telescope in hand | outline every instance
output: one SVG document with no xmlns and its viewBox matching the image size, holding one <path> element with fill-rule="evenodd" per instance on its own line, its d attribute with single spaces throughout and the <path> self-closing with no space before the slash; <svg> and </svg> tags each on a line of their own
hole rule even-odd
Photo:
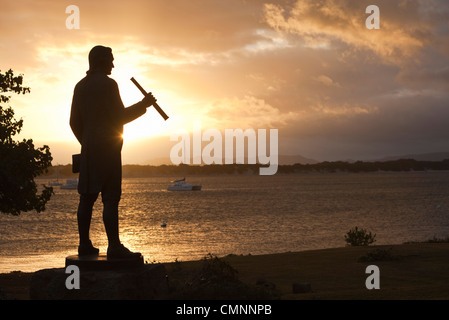
<svg viewBox="0 0 449 320">
<path fill-rule="evenodd" d="M 169 118 L 165 113 L 160 107 L 157 103 L 154 103 L 153 105 L 154 107 L 164 119 L 165 120 L 167 120 Z M 148 94 L 138 82 L 132 77 L 130 80 L 133 82 L 142 93 L 145 96 L 149 95 Z"/>
</svg>

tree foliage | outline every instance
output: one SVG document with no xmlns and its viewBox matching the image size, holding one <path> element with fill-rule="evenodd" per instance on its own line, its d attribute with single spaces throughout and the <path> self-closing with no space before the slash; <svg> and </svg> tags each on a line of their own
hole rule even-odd
<svg viewBox="0 0 449 320">
<path fill-rule="evenodd" d="M 50 199 L 53 193 L 53 189 L 44 185 L 40 191 L 34 180 L 35 177 L 46 172 L 51 163 L 52 159 L 49 147 L 45 145 L 39 148 L 35 148 L 32 139 L 24 139 L 21 141 L 15 141 L 14 136 L 20 133 L 23 126 L 23 119 L 17 120 L 14 117 L 14 110 L 10 107 L 3 107 L 1 104 L 5 104 L 9 102 L 12 97 L 7 93 L 24 94 L 31 92 L 29 87 L 23 87 L 23 75 L 15 76 L 11 69 L 2 74 L 0 69 L 0 211 L 7 214 L 19 215 L 22 212 L 33 210 L 40 212 L 45 210 L 45 205 Z"/>
</svg>

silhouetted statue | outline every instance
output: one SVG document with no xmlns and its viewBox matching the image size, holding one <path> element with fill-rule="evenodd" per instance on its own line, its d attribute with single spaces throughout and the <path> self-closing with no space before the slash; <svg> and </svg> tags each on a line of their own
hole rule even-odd
<svg viewBox="0 0 449 320">
<path fill-rule="evenodd" d="M 150 93 L 141 101 L 127 108 L 123 105 L 117 84 L 114 80 L 108 77 L 111 73 L 113 66 L 113 57 L 111 48 L 96 45 L 89 53 L 89 69 L 86 76 L 75 86 L 71 110 L 70 125 L 74 134 L 81 145 L 81 150 L 78 191 L 80 195 L 79 205 L 77 214 L 79 237 L 80 242 L 78 249 L 79 256 L 99 254 L 99 250 L 92 245 L 89 234 L 93 206 L 101 192 L 103 207 L 103 219 L 108 239 L 108 245 L 107 254 L 108 258 L 131 258 L 140 257 L 140 253 L 134 253 L 121 244 L 119 236 L 118 207 L 121 196 L 122 171 L 121 156 L 123 141 L 122 137 L 124 124 L 134 120 L 146 112 L 146 108 L 154 104 L 156 100 Z"/>
</svg>

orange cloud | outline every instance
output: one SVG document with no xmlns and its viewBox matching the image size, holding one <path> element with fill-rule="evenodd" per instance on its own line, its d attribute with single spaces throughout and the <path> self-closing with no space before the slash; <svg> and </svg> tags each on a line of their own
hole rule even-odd
<svg viewBox="0 0 449 320">
<path fill-rule="evenodd" d="M 400 63 L 404 59 L 411 59 L 426 43 L 425 34 L 429 26 L 425 21 L 417 19 L 410 7 L 403 5 L 403 2 L 383 1 L 377 2 L 381 13 L 381 30 L 368 30 L 365 25 L 365 21 L 368 16 L 364 11 L 371 1 L 356 1 L 344 0 L 340 1 L 330 0 L 301 0 L 296 2 L 289 11 L 276 4 L 265 4 L 265 19 L 270 26 L 279 31 L 294 34 L 300 37 L 304 45 L 313 48 L 331 49 L 336 40 L 340 41 L 351 47 L 346 52 L 357 49 L 366 50 L 373 52 L 385 61 L 393 63 Z M 408 16 L 406 20 L 396 17 Z"/>
<path fill-rule="evenodd" d="M 247 95 L 242 98 L 225 98 L 208 105 L 206 113 L 206 121 L 211 124 L 214 128 L 237 128 L 246 129 L 251 128 L 255 129 L 262 128 L 277 128 L 282 127 L 289 123 L 293 122 L 298 115 L 294 112 L 282 112 L 277 108 L 272 106 L 262 99 Z"/>
</svg>

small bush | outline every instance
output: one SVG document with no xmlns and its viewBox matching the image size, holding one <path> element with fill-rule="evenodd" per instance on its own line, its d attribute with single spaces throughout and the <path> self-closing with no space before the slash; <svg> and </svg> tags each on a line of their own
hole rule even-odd
<svg viewBox="0 0 449 320">
<path fill-rule="evenodd" d="M 358 262 L 364 262 L 385 261 L 394 260 L 398 258 L 394 256 L 391 253 L 392 248 L 388 248 L 390 249 L 375 249 L 372 251 L 368 252 L 364 255 L 360 257 L 359 256 Z"/>
<path fill-rule="evenodd" d="M 433 236 L 433 238 L 423 241 L 408 241 L 404 242 L 404 244 L 408 244 L 425 243 L 449 243 L 449 236 L 446 236 L 446 238 L 438 238 L 435 236 Z"/>
<path fill-rule="evenodd" d="M 238 280 L 238 271 L 236 270 L 230 265 L 221 259 L 209 253 L 209 254 L 202 259 L 203 263 L 202 270 L 202 279 L 208 279 L 212 278 L 216 279 L 217 278 L 225 280 L 234 281 Z"/>
<path fill-rule="evenodd" d="M 277 291 L 268 288 L 257 286 L 256 287 L 248 285 L 238 279 L 238 271 L 225 261 L 211 254 L 209 254 L 200 261 L 202 262 L 200 266 L 191 270 L 185 270 L 179 266 L 173 273 L 170 282 L 170 299 L 179 300 L 184 300 L 188 299 L 195 300 L 248 300 L 277 299 L 279 295 Z"/>
<path fill-rule="evenodd" d="M 434 237 L 428 240 L 427 239 L 427 243 L 449 243 L 449 236 L 448 236 L 445 238 L 437 238 L 435 235 Z"/>
<path fill-rule="evenodd" d="M 372 233 L 364 229 L 359 230 L 357 226 L 350 230 L 349 230 L 345 236 L 345 242 L 346 240 L 348 246 L 367 246 L 375 242 L 376 240 L 375 241 L 376 234 L 373 235 Z"/>
</svg>

